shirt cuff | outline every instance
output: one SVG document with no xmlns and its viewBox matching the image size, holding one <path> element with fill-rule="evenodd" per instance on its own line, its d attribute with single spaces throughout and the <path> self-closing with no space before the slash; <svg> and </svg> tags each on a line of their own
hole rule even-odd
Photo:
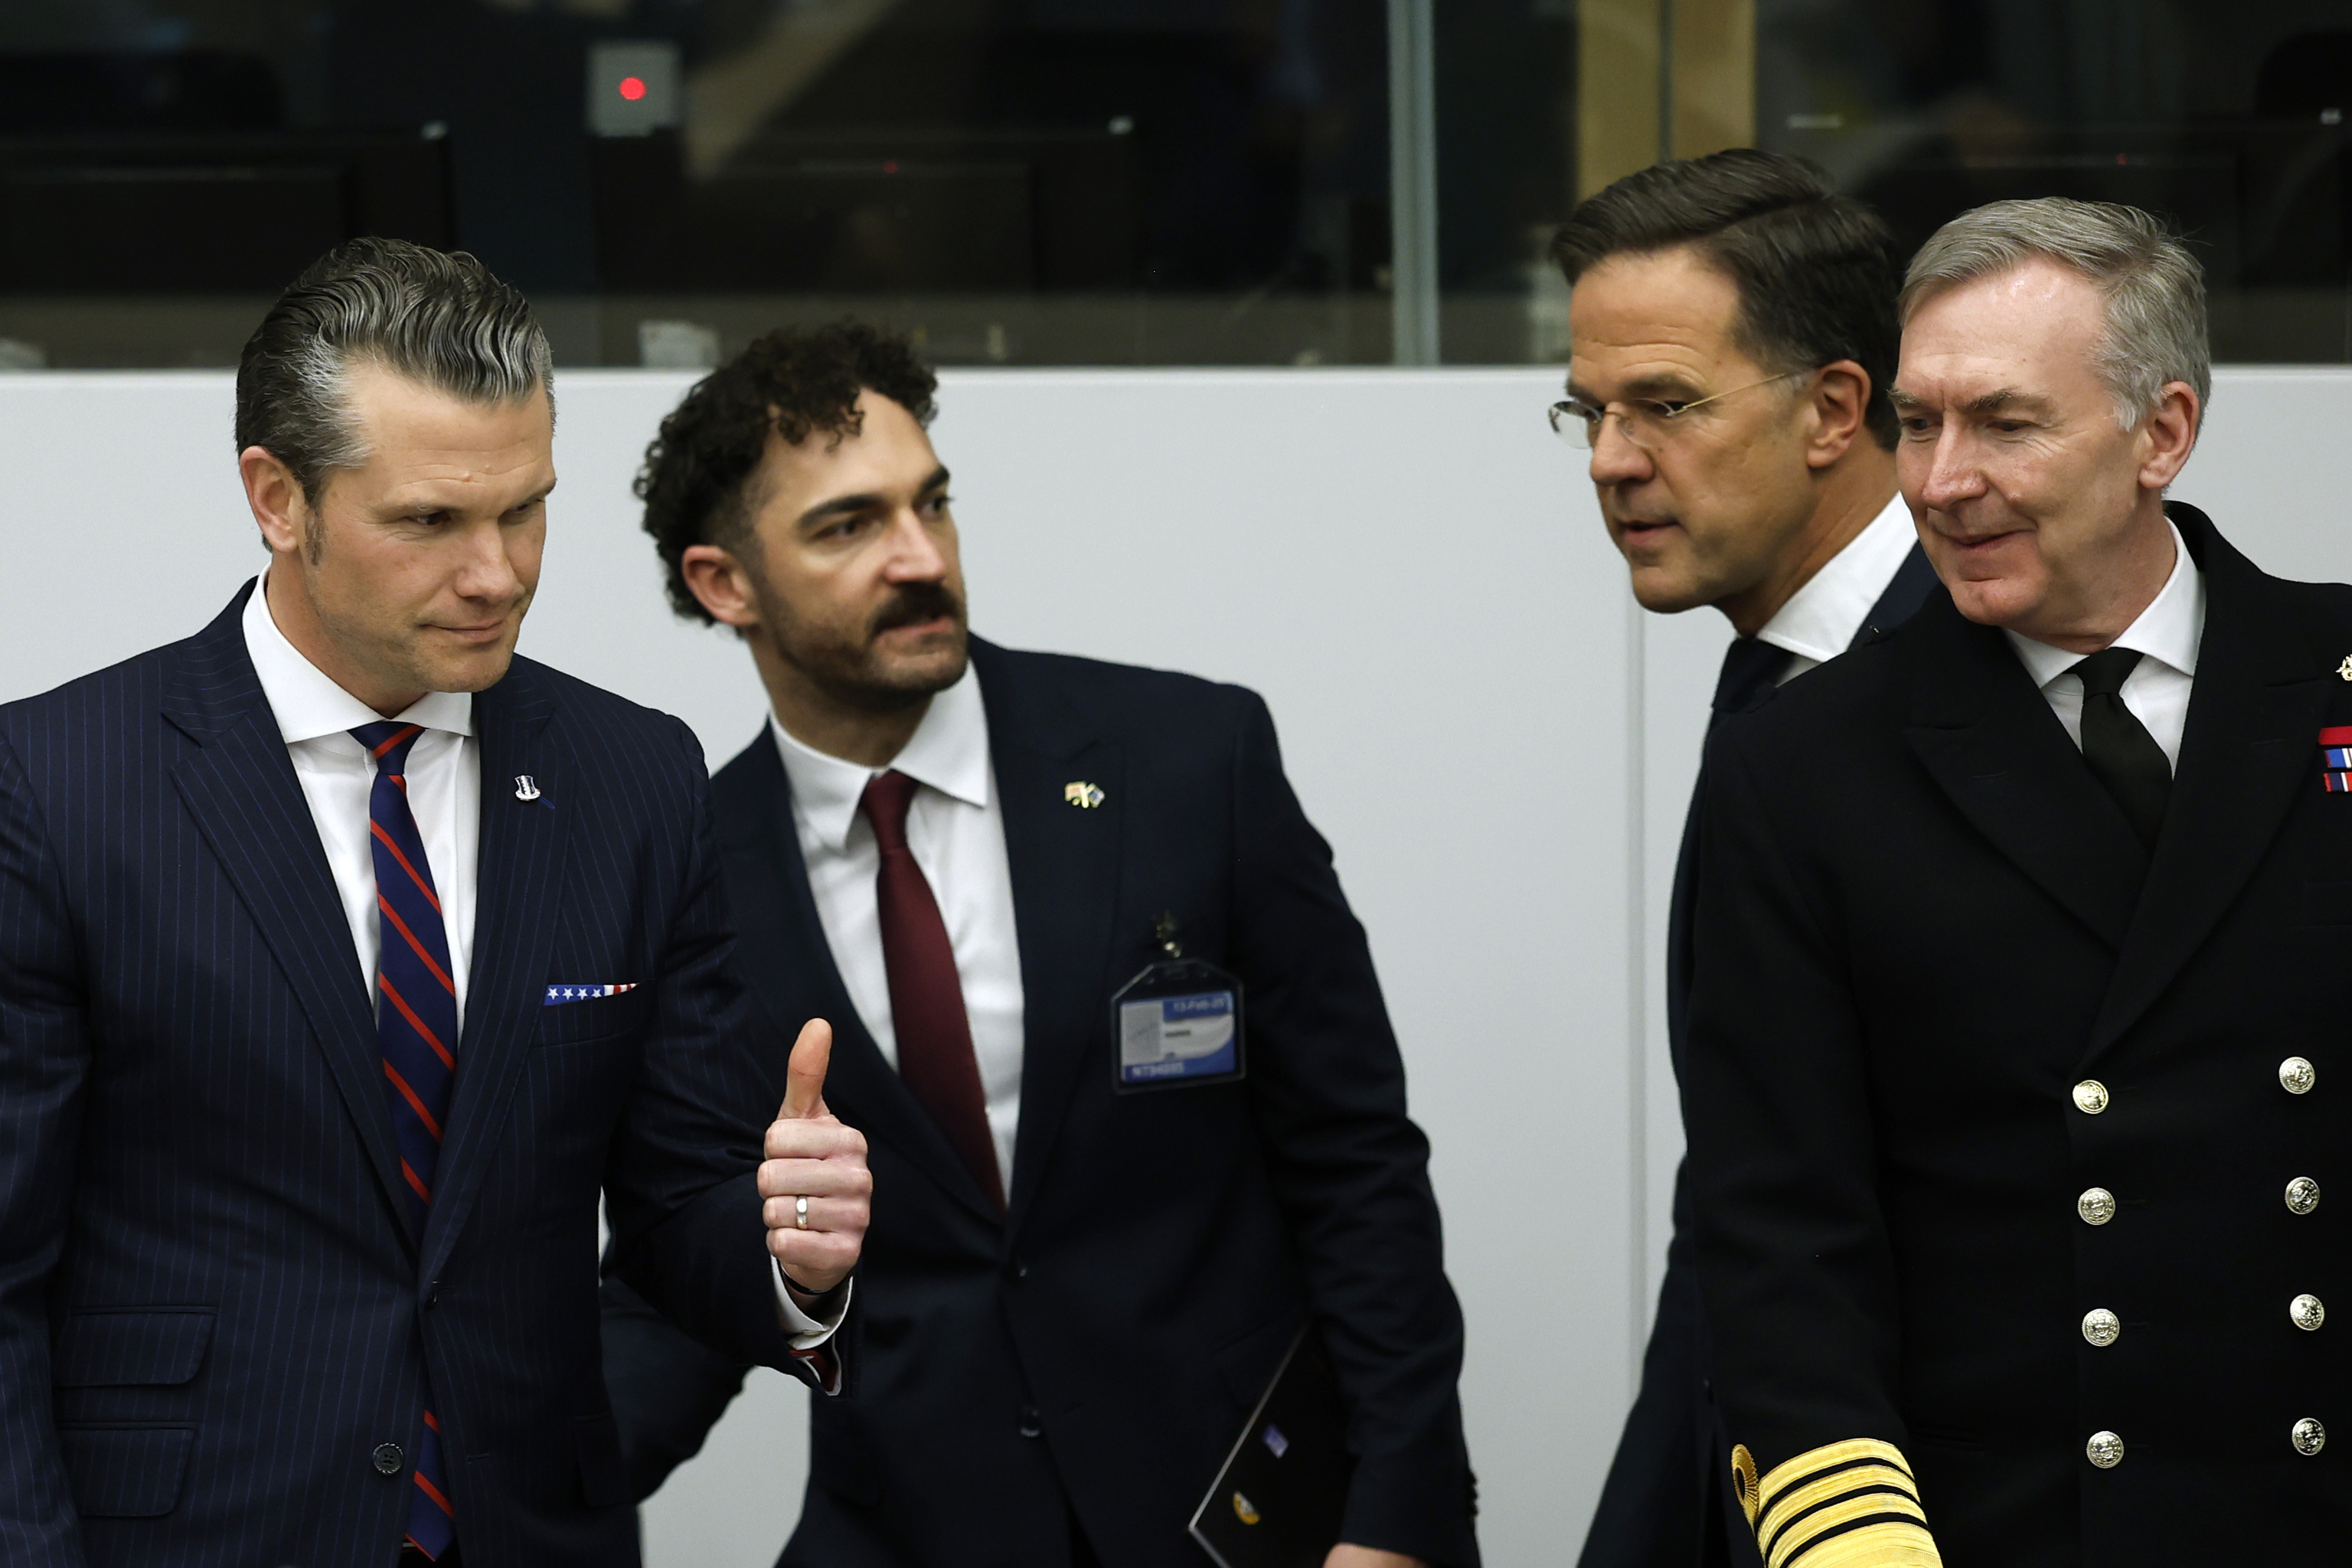
<svg viewBox="0 0 2352 1568">
<path fill-rule="evenodd" d="M 828 1321 L 820 1321 L 803 1310 L 793 1300 L 780 1264 L 773 1265 L 773 1284 L 780 1321 L 795 1351 L 811 1351 L 829 1341 L 844 1323 L 855 1288 L 854 1279 L 845 1282 L 836 1297 L 822 1305 Z"/>
</svg>

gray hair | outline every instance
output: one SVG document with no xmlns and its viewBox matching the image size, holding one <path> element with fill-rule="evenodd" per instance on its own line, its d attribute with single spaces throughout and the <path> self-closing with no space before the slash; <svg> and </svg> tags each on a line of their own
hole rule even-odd
<svg viewBox="0 0 2352 1568">
<path fill-rule="evenodd" d="M 2095 368 L 2114 396 L 2117 421 L 2128 431 L 2158 405 L 2162 386 L 2176 380 L 2195 388 L 2200 420 L 2211 389 L 2206 298 L 2201 266 L 2180 239 L 2153 216 L 2130 206 L 2054 197 L 1995 202 L 1964 213 L 1940 227 L 1916 254 L 1907 270 L 1897 309 L 1906 326 L 1925 300 L 1957 285 L 2005 271 L 2040 258 L 2070 268 L 2099 288 L 2105 296 L 2103 336 L 2095 356 Z"/>
<path fill-rule="evenodd" d="M 369 456 L 347 396 L 346 374 L 355 363 L 371 362 L 412 381 L 466 401 L 486 403 L 523 399 L 539 390 L 552 403 L 551 352 L 524 297 L 466 251 L 443 252 L 398 239 L 362 237 L 341 244 L 310 266 L 274 304 L 242 351 L 236 380 L 235 437 L 238 450 L 261 447 L 287 466 L 308 500 L 315 501 L 329 472 L 364 465 Z"/>
</svg>

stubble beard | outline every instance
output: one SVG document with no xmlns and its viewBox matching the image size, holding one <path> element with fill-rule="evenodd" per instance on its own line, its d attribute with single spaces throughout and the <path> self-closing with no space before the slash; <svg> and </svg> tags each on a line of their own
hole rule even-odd
<svg viewBox="0 0 2352 1568">
<path fill-rule="evenodd" d="M 771 628 L 776 654 L 829 699 L 862 712 L 892 713 L 919 706 L 962 679 L 969 658 L 965 608 L 961 595 L 942 583 L 906 587 L 851 635 L 802 618 L 764 580 L 754 579 L 762 624 Z M 945 660 L 926 658 L 911 667 L 894 668 L 877 654 L 876 640 L 887 630 L 943 616 L 953 624 Z"/>
</svg>

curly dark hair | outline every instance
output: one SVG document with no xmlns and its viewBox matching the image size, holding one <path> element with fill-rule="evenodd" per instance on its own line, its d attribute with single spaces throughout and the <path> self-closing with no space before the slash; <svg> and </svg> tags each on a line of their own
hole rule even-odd
<svg viewBox="0 0 2352 1568">
<path fill-rule="evenodd" d="M 677 616 L 714 624 L 681 574 L 682 553 L 692 544 L 714 544 L 740 554 L 755 546 L 750 525 L 750 480 L 763 457 L 771 430 L 793 446 L 819 431 L 838 440 L 859 431 L 858 395 L 867 390 L 898 403 L 925 426 L 935 416 L 936 375 L 920 359 L 908 338 L 848 319 L 810 330 L 780 328 L 762 336 L 693 387 L 679 406 L 665 418 L 633 487 L 645 507 L 643 528 L 652 536 L 666 571 L 667 595 Z"/>
</svg>

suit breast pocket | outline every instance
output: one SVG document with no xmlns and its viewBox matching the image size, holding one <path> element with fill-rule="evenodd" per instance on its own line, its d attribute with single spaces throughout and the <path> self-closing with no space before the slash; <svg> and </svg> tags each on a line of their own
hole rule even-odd
<svg viewBox="0 0 2352 1568">
<path fill-rule="evenodd" d="M 534 1047 L 633 1034 L 641 1029 L 652 1016 L 654 993 L 649 986 L 640 985 L 618 994 L 550 1002 L 542 1005 L 530 1042 Z M 550 986 L 551 993 L 560 993 L 573 987 Z"/>
</svg>

